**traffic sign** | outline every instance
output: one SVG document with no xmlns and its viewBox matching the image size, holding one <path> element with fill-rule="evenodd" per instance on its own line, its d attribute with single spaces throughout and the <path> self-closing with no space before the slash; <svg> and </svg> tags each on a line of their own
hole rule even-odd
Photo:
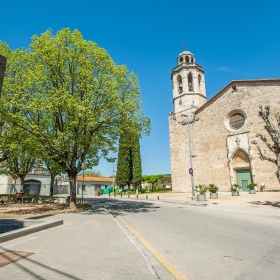
<svg viewBox="0 0 280 280">
<path fill-rule="evenodd" d="M 193 175 L 193 168 L 189 168 L 189 174 L 192 175 Z"/>
</svg>

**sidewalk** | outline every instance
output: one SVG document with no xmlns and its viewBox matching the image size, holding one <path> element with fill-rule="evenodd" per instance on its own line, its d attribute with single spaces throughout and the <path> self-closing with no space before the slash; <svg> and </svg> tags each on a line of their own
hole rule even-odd
<svg viewBox="0 0 280 280">
<path fill-rule="evenodd" d="M 128 236 L 127 234 L 110 214 L 109 215 L 104 208 L 104 213 L 95 214 L 91 213 L 75 214 L 61 214 L 49 218 L 64 219 L 64 224 L 60 226 L 25 236 L 11 241 L 5 242 L 0 244 L 0 253 L 8 250 L 30 252 L 33 254 L 16 262 L 13 262 L 5 266 L 1 267 L 1 279 L 92 279 L 158 279 L 157 275 L 154 269 L 156 267 L 166 276 L 161 279 L 172 279 L 166 269 L 162 267 L 156 260 L 143 254 L 141 249 L 133 238 Z"/>
</svg>

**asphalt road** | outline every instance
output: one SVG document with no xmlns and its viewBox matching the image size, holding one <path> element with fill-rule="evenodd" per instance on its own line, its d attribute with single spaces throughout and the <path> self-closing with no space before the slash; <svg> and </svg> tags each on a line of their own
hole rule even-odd
<svg viewBox="0 0 280 280">
<path fill-rule="evenodd" d="M 255 280 L 280 279 L 280 209 L 265 210 L 251 207 L 244 207 L 224 206 L 212 204 L 207 206 L 191 204 L 185 204 L 154 202 L 152 203 L 144 201 L 140 202 L 114 199 L 91 199 L 92 204 L 95 205 L 95 211 L 107 209 L 115 216 L 120 216 L 136 231 L 144 238 L 159 252 L 175 266 L 189 279 L 221 279 L 225 280 L 236 279 L 250 279 Z"/>
</svg>

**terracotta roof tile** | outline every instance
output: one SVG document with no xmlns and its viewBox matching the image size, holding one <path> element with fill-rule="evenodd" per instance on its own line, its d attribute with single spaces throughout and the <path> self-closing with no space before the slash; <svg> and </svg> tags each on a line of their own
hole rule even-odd
<svg viewBox="0 0 280 280">
<path fill-rule="evenodd" d="M 107 182 L 111 183 L 113 182 L 113 178 L 111 177 L 102 177 L 88 176 L 84 176 L 84 181 L 87 182 Z M 83 180 L 83 176 L 77 176 L 77 181 L 78 181 L 82 182 Z"/>
</svg>

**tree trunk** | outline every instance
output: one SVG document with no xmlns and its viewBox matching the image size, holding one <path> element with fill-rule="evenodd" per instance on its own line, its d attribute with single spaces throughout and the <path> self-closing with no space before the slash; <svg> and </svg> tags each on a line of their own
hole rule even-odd
<svg viewBox="0 0 280 280">
<path fill-rule="evenodd" d="M 25 179 L 26 176 L 21 175 L 20 176 L 19 175 L 21 184 L 20 188 L 20 192 L 23 192 L 23 188 Z"/>
<path fill-rule="evenodd" d="M 69 171 L 68 175 L 69 179 L 70 191 L 70 205 L 69 203 L 70 208 L 74 210 L 77 209 L 76 204 L 76 178 L 77 174 L 75 172 L 71 172 L 71 174 Z"/>
<path fill-rule="evenodd" d="M 51 173 L 51 177 L 50 188 L 50 195 L 52 198 L 53 194 L 54 185 L 55 177 L 56 175 Z"/>
</svg>

